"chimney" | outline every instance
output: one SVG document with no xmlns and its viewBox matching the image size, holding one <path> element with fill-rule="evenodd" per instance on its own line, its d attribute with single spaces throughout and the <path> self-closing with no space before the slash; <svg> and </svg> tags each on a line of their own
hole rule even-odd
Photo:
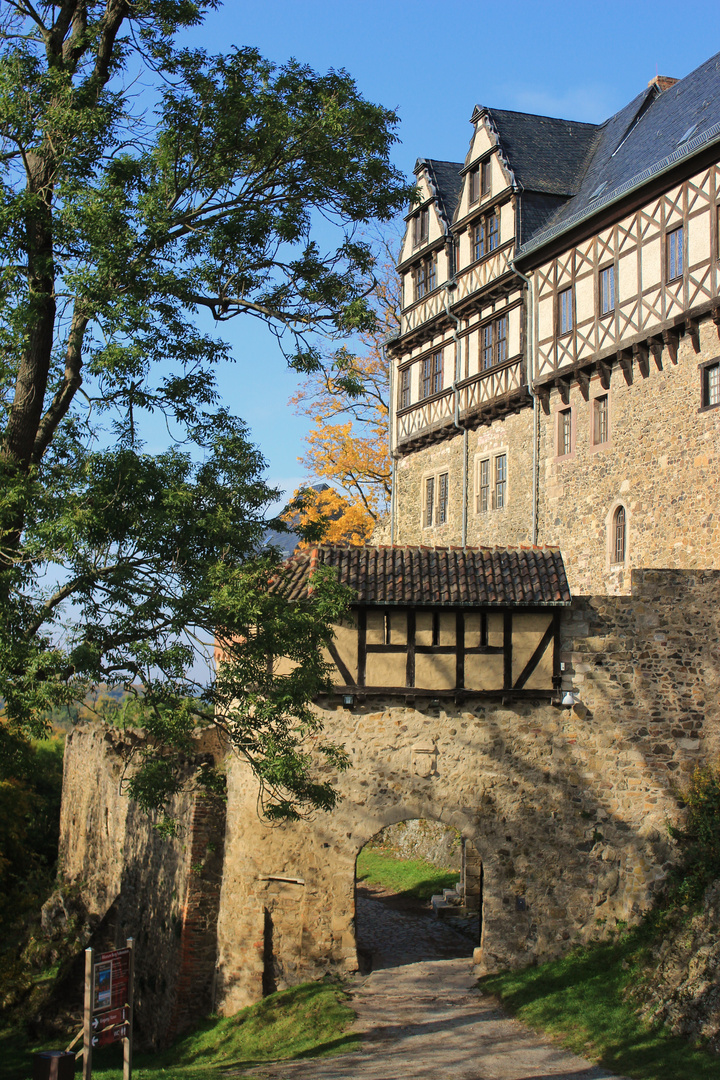
<svg viewBox="0 0 720 1080">
<path fill-rule="evenodd" d="M 672 77 L 656 75 L 656 76 L 648 82 L 648 87 L 656 86 L 661 93 L 676 84 L 679 80 Z"/>
</svg>

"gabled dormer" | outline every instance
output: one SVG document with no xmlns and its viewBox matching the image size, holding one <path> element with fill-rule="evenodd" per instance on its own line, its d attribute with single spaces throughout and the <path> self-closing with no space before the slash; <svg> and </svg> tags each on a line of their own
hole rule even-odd
<svg viewBox="0 0 720 1080">
<path fill-rule="evenodd" d="M 406 228 L 398 269 L 403 281 L 403 330 L 417 326 L 436 315 L 445 306 L 440 294 L 454 273 L 451 224 L 461 184 L 460 163 L 446 162 L 420 158 L 414 169 L 420 200 L 406 216 Z"/>
</svg>

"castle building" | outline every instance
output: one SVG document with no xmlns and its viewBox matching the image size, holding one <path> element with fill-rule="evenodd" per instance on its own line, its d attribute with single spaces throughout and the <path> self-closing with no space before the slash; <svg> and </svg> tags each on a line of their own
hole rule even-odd
<svg viewBox="0 0 720 1080">
<path fill-rule="evenodd" d="M 403 283 L 402 330 L 387 346 L 392 365 L 392 443 L 394 474 L 391 543 L 474 546 L 536 543 L 561 547 L 572 593 L 628 593 L 631 568 L 719 568 L 720 420 L 720 53 L 682 80 L 657 77 L 625 107 L 600 126 L 477 106 L 472 115 L 473 134 L 464 164 L 420 158 L 415 168 L 421 201 L 410 210 L 398 268 Z"/>
</svg>

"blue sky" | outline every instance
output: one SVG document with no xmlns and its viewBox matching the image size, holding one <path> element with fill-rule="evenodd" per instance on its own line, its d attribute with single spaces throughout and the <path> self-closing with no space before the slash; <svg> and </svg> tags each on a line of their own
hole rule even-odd
<svg viewBox="0 0 720 1080">
<path fill-rule="evenodd" d="M 366 98 L 398 110 L 402 122 L 393 156 L 396 164 L 409 175 L 418 156 L 463 160 L 470 135 L 469 119 L 475 103 L 599 123 L 636 95 L 656 73 L 682 78 L 720 48 L 720 6 L 705 0 L 684 5 L 666 0 L 618 3 L 469 2 L 458 0 L 432 3 L 422 0 L 366 0 L 362 3 L 322 0 L 265 0 L 264 5 L 228 0 L 192 38 L 211 51 L 225 51 L 233 45 L 251 45 L 277 64 L 293 57 L 323 71 L 331 67 L 348 69 Z M 298 462 L 308 424 L 286 404 L 297 384 L 270 335 L 250 318 L 220 327 L 233 346 L 236 363 L 222 374 L 222 388 L 226 403 L 249 424 L 253 438 L 269 462 L 269 480 L 290 492 L 304 476 Z"/>
</svg>

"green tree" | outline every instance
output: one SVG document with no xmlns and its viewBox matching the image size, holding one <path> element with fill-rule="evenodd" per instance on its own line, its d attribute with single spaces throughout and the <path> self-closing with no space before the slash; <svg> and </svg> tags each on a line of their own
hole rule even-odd
<svg viewBox="0 0 720 1080">
<path fill-rule="evenodd" d="M 272 555 L 258 556 L 266 526 L 264 510 L 274 494 L 261 480 L 264 463 L 241 422 L 222 409 L 215 380 L 216 365 L 231 356 L 227 345 L 198 329 L 196 314 L 205 309 L 219 322 L 246 314 L 266 323 L 295 367 L 310 372 L 319 364 L 318 332 L 332 337 L 371 330 L 375 320 L 363 287 L 373 256 L 355 230 L 372 219 L 388 220 L 411 195 L 388 160 L 397 116 L 363 99 L 345 71 L 318 74 L 294 61 L 278 69 L 247 48 L 216 56 L 178 45 L 178 33 L 199 23 L 216 0 L 0 0 L 0 693 L 9 715 L 2 746 L 43 732 L 43 715 L 63 701 L 81 700 L 90 684 L 143 686 L 143 722 L 152 744 L 134 790 L 148 805 L 158 805 L 173 790 L 172 753 L 182 753 L 197 722 L 217 724 L 265 783 L 270 813 L 293 815 L 309 804 L 332 805 L 332 787 L 312 783 L 306 741 L 317 729 L 307 703 L 325 683 L 320 650 L 345 601 L 331 581 L 323 579 L 291 614 L 270 587 L 276 570 Z M 191 674 L 195 653 L 220 627 L 226 661 L 209 687 L 195 684 Z M 139 435 L 149 415 L 168 426 L 168 449 L 147 453 Z M 291 655 L 297 665 L 284 676 L 267 664 L 267 655 Z"/>
</svg>

